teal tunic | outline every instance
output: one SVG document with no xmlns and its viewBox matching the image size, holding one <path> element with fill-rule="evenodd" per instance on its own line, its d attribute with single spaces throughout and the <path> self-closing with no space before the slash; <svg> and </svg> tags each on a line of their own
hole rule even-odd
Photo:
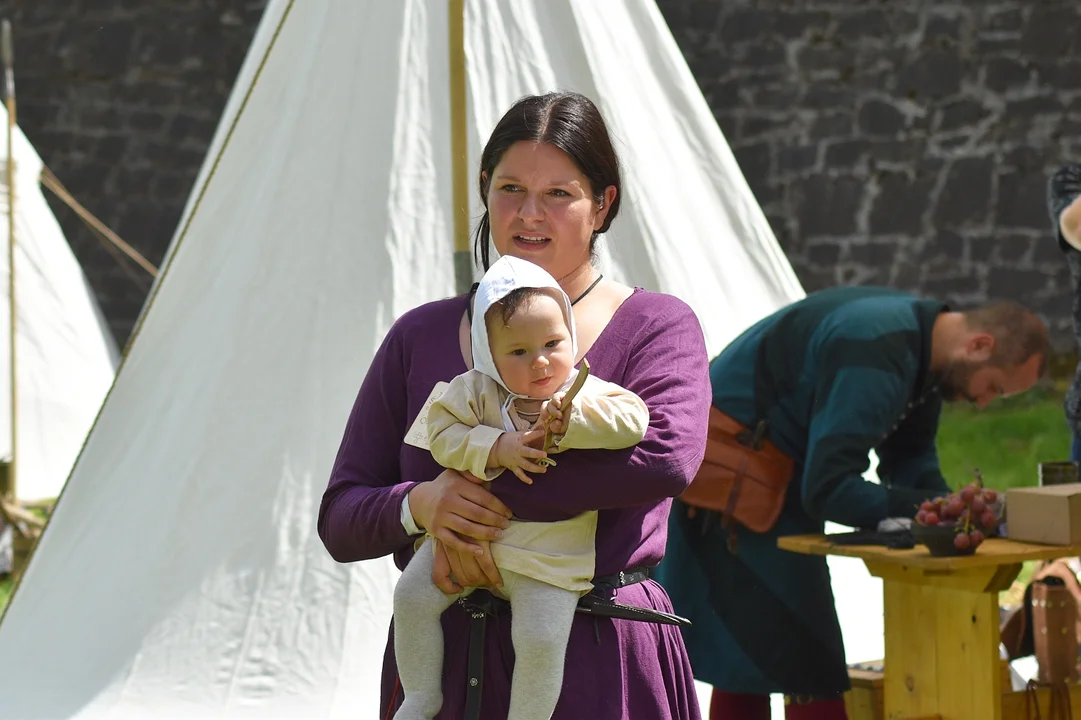
<svg viewBox="0 0 1081 720">
<path fill-rule="evenodd" d="M 795 461 L 796 468 L 779 521 L 770 532 L 759 534 L 739 528 L 734 556 L 726 547 L 727 531 L 688 518 L 687 507 L 678 502 L 672 508 L 666 554 L 658 570 L 658 580 L 670 594 L 675 612 L 694 622 L 683 632 L 696 678 L 725 691 L 745 693 L 831 694 L 849 689 L 842 639 L 825 559 L 777 549 L 778 536 L 822 532 L 826 521 L 872 530 L 884 517 L 913 516 L 921 500 L 948 492 L 936 457 L 935 438 L 942 402 L 930 369 L 932 325 L 946 306 L 892 290 L 862 287 L 833 289 L 816 293 L 765 318 L 732 342 L 710 365 L 713 405 L 749 426 L 764 412 L 772 442 Z M 864 480 L 872 448 L 878 454 L 880 485 Z"/>
</svg>

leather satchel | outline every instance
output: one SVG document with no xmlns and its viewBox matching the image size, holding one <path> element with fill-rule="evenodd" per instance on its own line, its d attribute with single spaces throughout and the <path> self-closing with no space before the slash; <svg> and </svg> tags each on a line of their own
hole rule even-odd
<svg viewBox="0 0 1081 720">
<path fill-rule="evenodd" d="M 1038 662 L 1038 682 L 1046 684 L 1057 684 L 1067 682 L 1076 682 L 1078 678 L 1078 638 L 1076 632 L 1078 609 L 1073 596 L 1060 578 L 1049 576 L 1033 584 L 1032 599 L 1032 618 L 1034 653 Z"/>
<path fill-rule="evenodd" d="M 690 506 L 721 513 L 723 527 L 734 521 L 755 532 L 767 532 L 774 526 L 782 510 L 788 487 L 794 471 L 794 462 L 766 438 L 768 427 L 765 421 L 758 422 L 752 430 L 711 405 L 704 460 L 693 481 L 680 497 L 681 501 Z"/>
</svg>

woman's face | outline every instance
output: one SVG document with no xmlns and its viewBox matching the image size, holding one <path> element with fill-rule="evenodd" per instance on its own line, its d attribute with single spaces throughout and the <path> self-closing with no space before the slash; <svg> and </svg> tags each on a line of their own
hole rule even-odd
<svg viewBox="0 0 1081 720">
<path fill-rule="evenodd" d="M 511 255 L 536 263 L 559 281 L 590 261 L 590 241 L 592 234 L 602 226 L 616 194 L 616 187 L 606 188 L 603 203 L 594 202 L 591 185 L 569 156 L 550 144 L 519 141 L 507 150 L 493 171 L 489 186 L 488 207 L 493 244 L 500 255 Z"/>
</svg>

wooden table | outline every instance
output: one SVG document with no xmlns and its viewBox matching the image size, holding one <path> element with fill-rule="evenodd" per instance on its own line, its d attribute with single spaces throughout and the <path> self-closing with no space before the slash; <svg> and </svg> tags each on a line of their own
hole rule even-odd
<svg viewBox="0 0 1081 720">
<path fill-rule="evenodd" d="M 1021 570 L 1022 562 L 1081 555 L 1081 546 L 1047 546 L 1000 539 L 985 540 L 974 555 L 963 557 L 931 557 L 922 544 L 911 550 L 893 550 L 879 546 L 836 546 L 824 535 L 780 537 L 778 544 L 781 549 L 813 555 L 839 555 L 863 559 L 871 575 L 883 579 L 885 650 L 883 688 L 887 720 L 939 717 L 943 720 L 1001 720 L 1004 689 L 999 656 L 999 592 L 1008 588 Z"/>
</svg>

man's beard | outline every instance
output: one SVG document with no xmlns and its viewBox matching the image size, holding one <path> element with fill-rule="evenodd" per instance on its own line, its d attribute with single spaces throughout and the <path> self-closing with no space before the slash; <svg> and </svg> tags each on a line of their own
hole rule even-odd
<svg viewBox="0 0 1081 720">
<path fill-rule="evenodd" d="M 975 404 L 975 399 L 968 393 L 968 386 L 973 375 L 984 364 L 965 361 L 955 361 L 949 365 L 940 377 L 939 386 L 940 394 L 945 401 L 951 402 L 966 401 Z"/>
</svg>

